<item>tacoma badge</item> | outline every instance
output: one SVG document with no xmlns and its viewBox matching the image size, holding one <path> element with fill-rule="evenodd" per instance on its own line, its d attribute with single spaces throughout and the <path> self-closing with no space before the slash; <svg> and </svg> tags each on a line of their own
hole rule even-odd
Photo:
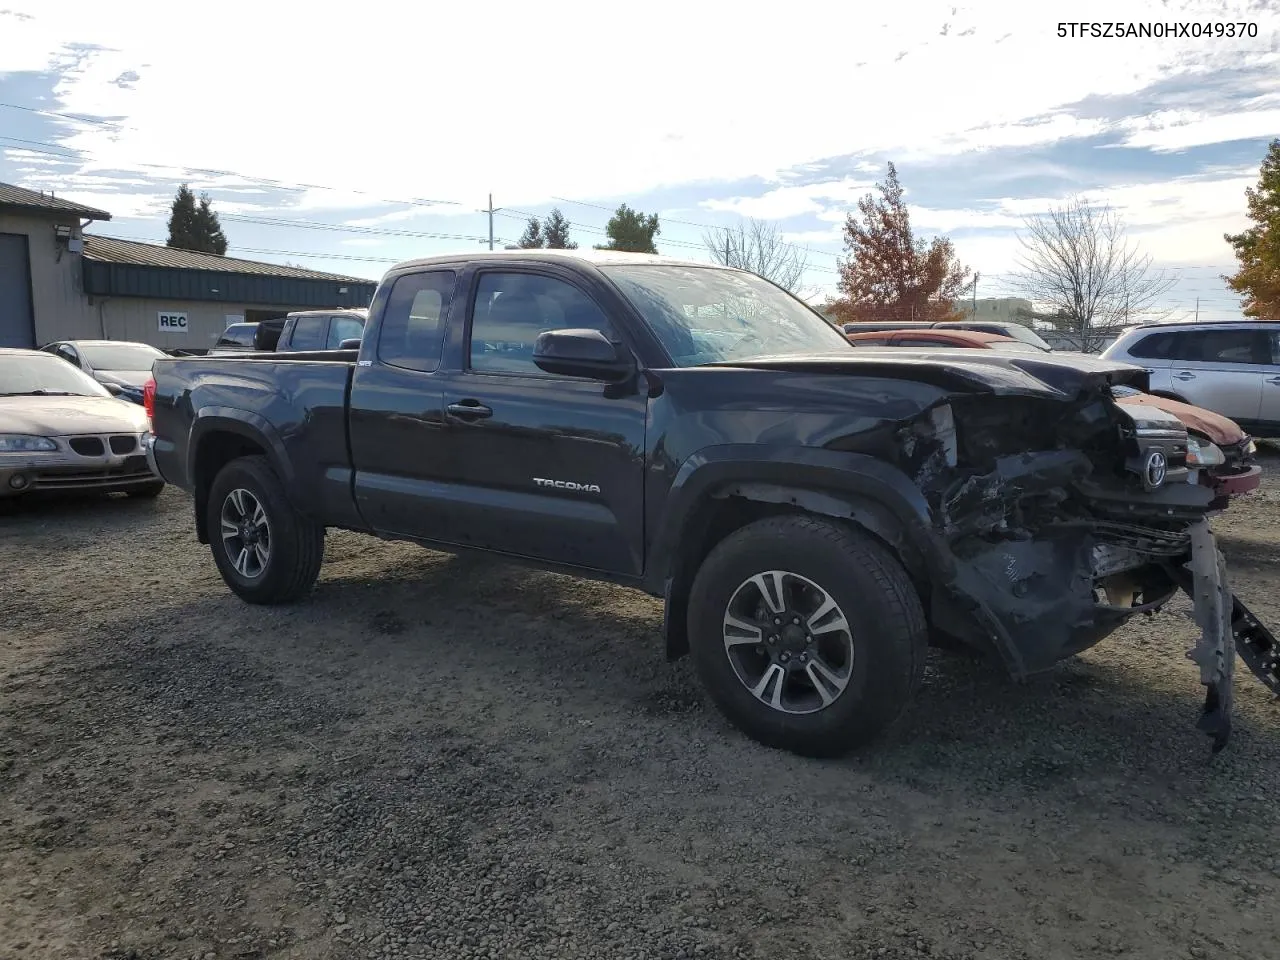
<svg viewBox="0 0 1280 960">
<path fill-rule="evenodd" d="M 569 481 L 554 480 L 539 478 L 533 478 L 535 483 L 543 487 L 550 487 L 567 490 L 590 493 L 601 493 L 601 488 L 595 484 L 582 484 Z"/>
</svg>

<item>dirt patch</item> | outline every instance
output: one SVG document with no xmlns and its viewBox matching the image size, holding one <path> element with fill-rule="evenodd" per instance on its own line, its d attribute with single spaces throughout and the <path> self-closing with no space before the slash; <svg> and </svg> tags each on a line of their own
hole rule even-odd
<svg viewBox="0 0 1280 960">
<path fill-rule="evenodd" d="M 45 958 L 323 958 L 388 957 L 853 958 L 1280 957 L 1269 907 L 1280 885 L 1280 730 L 1276 705 L 1241 668 L 1234 742 L 1215 761 L 1194 725 L 1202 693 L 1184 652 L 1195 636 L 1187 605 L 1133 624 L 1094 650 L 1019 688 L 970 656 L 935 655 L 911 716 L 875 747 L 838 762 L 810 762 L 748 743 L 707 706 L 687 664 L 662 661 L 660 603 L 631 591 L 339 533 L 330 534 L 320 586 L 307 602 L 285 609 L 250 608 L 229 595 L 193 534 L 188 499 L 171 489 L 153 504 L 114 498 L 0 508 L 0 909 L 0 956 Z M 1240 593 L 1267 622 L 1280 627 L 1280 483 L 1267 486 L 1216 522 Z"/>
</svg>

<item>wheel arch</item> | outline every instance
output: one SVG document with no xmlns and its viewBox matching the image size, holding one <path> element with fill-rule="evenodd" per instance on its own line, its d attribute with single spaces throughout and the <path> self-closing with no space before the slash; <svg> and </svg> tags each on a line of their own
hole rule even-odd
<svg viewBox="0 0 1280 960">
<path fill-rule="evenodd" d="M 694 497 L 673 497 L 674 502 L 684 501 L 681 514 L 667 521 L 679 530 L 678 547 L 656 557 L 651 577 L 660 571 L 664 606 L 664 634 L 667 659 L 676 660 L 689 653 L 687 619 L 690 588 L 701 563 L 718 542 L 752 521 L 782 514 L 805 514 L 825 517 L 856 527 L 883 544 L 903 565 L 924 600 L 929 594 L 931 585 L 946 578 L 939 566 L 946 563 L 941 552 L 933 546 L 929 509 L 917 487 L 900 471 L 872 457 L 814 450 L 825 469 L 806 471 L 804 463 L 773 461 L 757 470 L 744 463 L 720 472 L 747 474 L 745 478 L 722 477 L 700 484 L 687 481 L 698 491 Z M 840 458 L 839 467 L 825 462 L 830 458 Z"/>
<path fill-rule="evenodd" d="M 242 457 L 260 455 L 265 457 L 289 489 L 293 479 L 293 472 L 281 441 L 276 432 L 266 420 L 252 412 L 222 408 L 206 408 L 199 411 L 193 425 L 189 445 L 188 476 L 192 479 L 197 538 L 201 544 L 209 544 L 206 513 L 210 487 L 215 476 L 227 463 Z"/>
</svg>

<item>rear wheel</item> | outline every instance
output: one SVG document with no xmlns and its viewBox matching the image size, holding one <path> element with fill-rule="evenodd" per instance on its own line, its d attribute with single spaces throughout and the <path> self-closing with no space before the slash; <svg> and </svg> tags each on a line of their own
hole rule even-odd
<svg viewBox="0 0 1280 960">
<path fill-rule="evenodd" d="M 690 646 L 700 675 L 712 699 L 734 724 L 758 742 L 810 756 L 837 756 L 875 737 L 904 711 L 921 677 L 927 643 L 926 624 L 919 599 L 900 563 L 881 544 L 845 525 L 813 517 L 791 516 L 759 520 L 733 533 L 713 549 L 694 578 L 689 609 Z"/>
<path fill-rule="evenodd" d="M 281 481 L 264 456 L 254 456 L 232 460 L 217 474 L 210 488 L 206 518 L 214 561 L 228 587 L 244 601 L 259 604 L 278 604 L 296 600 L 308 593 L 316 580 L 323 560 L 324 528 L 298 513 L 289 501 Z"/>
</svg>

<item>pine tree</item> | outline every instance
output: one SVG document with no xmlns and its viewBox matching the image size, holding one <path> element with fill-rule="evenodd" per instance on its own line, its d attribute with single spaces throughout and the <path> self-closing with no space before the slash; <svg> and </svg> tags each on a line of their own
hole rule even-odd
<svg viewBox="0 0 1280 960">
<path fill-rule="evenodd" d="M 553 249 L 576 249 L 579 244 L 569 239 L 569 224 L 558 208 L 553 208 L 547 218 L 543 227 L 543 231 L 547 247 Z"/>
<path fill-rule="evenodd" d="M 1280 319 L 1280 138 L 1271 142 L 1260 169 L 1258 187 L 1246 189 L 1248 217 L 1254 224 L 1240 234 L 1224 236 L 1234 249 L 1240 268 L 1234 275 L 1224 278 L 1232 289 L 1244 298 L 1244 312 L 1247 316 L 1268 319 Z"/>
<path fill-rule="evenodd" d="M 221 227 L 217 213 L 212 210 L 210 197 L 206 194 L 202 194 L 196 213 L 196 222 L 202 251 L 219 255 L 225 255 L 228 244 L 227 239 Z"/>
<path fill-rule="evenodd" d="M 180 187 L 173 202 L 168 227 L 167 246 L 192 251 L 224 255 L 228 245 L 227 239 L 221 228 L 217 214 L 212 209 L 212 202 L 208 194 L 202 194 L 198 203 L 188 184 L 183 183 Z"/>
<path fill-rule="evenodd" d="M 653 238 L 660 233 L 659 220 L 657 214 L 646 215 L 632 209 L 625 203 L 620 205 L 606 226 L 606 232 L 609 237 L 609 243 L 595 247 L 601 249 L 653 254 L 658 252 Z"/>
<path fill-rule="evenodd" d="M 518 247 L 522 249 L 537 249 L 546 246 L 540 222 L 537 217 L 530 217 L 525 229 L 518 242 Z"/>
<path fill-rule="evenodd" d="M 188 250 L 199 250 L 198 232 L 196 223 L 197 213 L 196 199 L 188 185 L 184 183 L 179 188 L 172 204 L 170 217 L 168 223 L 168 233 L 167 246 Z"/>
</svg>

